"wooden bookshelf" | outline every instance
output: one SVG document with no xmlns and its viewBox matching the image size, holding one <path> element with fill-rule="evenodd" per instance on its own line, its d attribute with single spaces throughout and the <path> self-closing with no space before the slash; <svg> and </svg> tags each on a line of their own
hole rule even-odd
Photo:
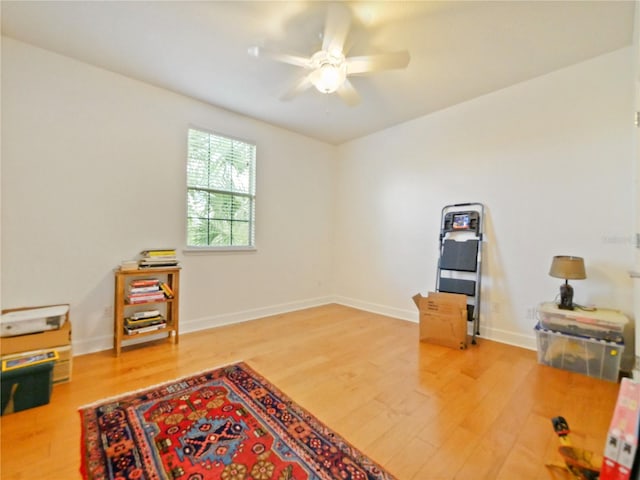
<svg viewBox="0 0 640 480">
<path fill-rule="evenodd" d="M 114 333 L 114 349 L 116 356 L 120 355 L 124 341 L 152 337 L 156 338 L 161 334 L 167 334 L 167 338 L 177 344 L 179 339 L 179 285 L 180 267 L 158 267 L 133 270 L 115 270 Z M 159 280 L 166 283 L 173 292 L 172 298 L 157 299 L 152 301 L 136 303 L 129 303 L 128 287 L 132 281 L 146 278 Z M 161 328 L 132 335 L 125 334 L 125 318 L 137 311 L 150 308 L 159 309 L 167 322 Z"/>
</svg>

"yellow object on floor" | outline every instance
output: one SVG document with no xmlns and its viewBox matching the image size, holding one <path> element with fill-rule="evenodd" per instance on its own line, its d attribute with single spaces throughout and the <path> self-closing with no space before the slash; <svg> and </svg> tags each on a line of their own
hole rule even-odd
<svg viewBox="0 0 640 480">
<path fill-rule="evenodd" d="M 564 466 L 549 464 L 545 465 L 552 479 L 587 480 L 598 480 L 604 459 L 602 455 L 597 454 L 591 451 L 575 447 L 572 444 L 569 435 L 570 432 L 568 424 L 564 418 L 560 416 L 552 419 L 554 430 L 558 436 L 560 446 L 558 450 L 564 461 Z"/>
</svg>

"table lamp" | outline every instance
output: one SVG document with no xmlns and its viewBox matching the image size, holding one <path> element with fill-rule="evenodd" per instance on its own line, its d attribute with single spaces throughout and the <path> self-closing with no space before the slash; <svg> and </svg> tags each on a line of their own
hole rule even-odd
<svg viewBox="0 0 640 480">
<path fill-rule="evenodd" d="M 573 288 L 568 284 L 568 280 L 585 279 L 586 277 L 584 262 L 583 258 L 572 256 L 554 256 L 549 273 L 552 277 L 564 279 L 565 283 L 560 286 L 560 302 L 557 308 L 568 310 L 574 310 L 573 297 Z"/>
</svg>

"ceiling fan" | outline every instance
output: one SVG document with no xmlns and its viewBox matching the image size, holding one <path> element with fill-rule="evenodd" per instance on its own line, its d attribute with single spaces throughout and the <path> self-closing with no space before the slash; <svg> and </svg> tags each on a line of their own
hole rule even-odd
<svg viewBox="0 0 640 480">
<path fill-rule="evenodd" d="M 264 56 L 285 63 L 304 68 L 305 72 L 289 91 L 284 94 L 281 99 L 288 100 L 313 86 L 322 93 L 328 94 L 336 92 L 348 105 L 356 105 L 360 100 L 359 95 L 347 77 L 354 75 L 362 75 L 384 70 L 407 68 L 410 58 L 408 51 L 404 51 L 372 55 L 345 57 L 345 42 L 349 33 L 351 22 L 351 12 L 345 5 L 337 3 L 329 3 L 322 39 L 322 48 L 309 57 L 305 57 L 273 51 L 256 46 L 249 48 L 249 54 L 256 57 Z"/>
</svg>

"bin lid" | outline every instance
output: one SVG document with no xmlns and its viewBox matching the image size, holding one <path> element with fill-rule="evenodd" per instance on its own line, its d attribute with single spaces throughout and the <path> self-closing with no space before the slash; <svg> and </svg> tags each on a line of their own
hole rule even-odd
<svg viewBox="0 0 640 480">
<path fill-rule="evenodd" d="M 603 326 L 610 326 L 622 330 L 629 320 L 621 311 L 607 308 L 597 308 L 586 310 L 579 308 L 572 310 L 559 309 L 554 302 L 545 302 L 540 304 L 537 310 L 539 315 L 548 318 L 555 318 L 574 321 L 585 324 L 591 324 Z"/>
<path fill-rule="evenodd" d="M 606 346 L 614 346 L 623 350 L 625 345 L 623 340 L 621 341 L 613 341 L 595 338 L 587 335 L 583 335 L 571 333 L 562 332 L 546 328 L 539 322 L 537 322 L 534 328 L 534 332 L 538 335 L 541 333 L 551 334 L 557 337 L 563 337 L 569 339 L 573 339 L 584 340 L 593 343 L 603 344 Z"/>
</svg>

